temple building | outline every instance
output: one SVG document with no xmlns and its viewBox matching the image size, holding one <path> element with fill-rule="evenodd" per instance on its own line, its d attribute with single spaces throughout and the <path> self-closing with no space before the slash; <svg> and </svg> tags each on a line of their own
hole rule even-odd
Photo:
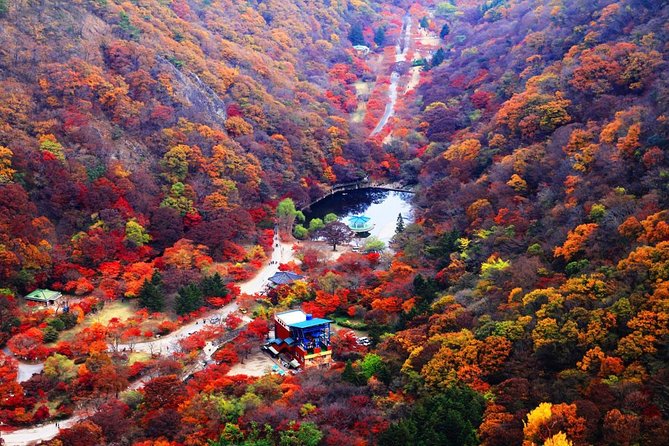
<svg viewBox="0 0 669 446">
<path fill-rule="evenodd" d="M 332 352 L 330 343 L 331 327 L 332 320 L 320 318 L 314 318 L 311 314 L 307 314 L 300 310 L 290 310 L 275 314 L 274 318 L 275 326 L 275 338 L 267 344 L 268 351 L 275 356 L 284 355 L 289 357 L 291 366 L 304 368 L 318 366 L 325 366 L 332 362 Z"/>
<path fill-rule="evenodd" d="M 276 286 L 280 285 L 291 284 L 296 281 L 304 278 L 304 276 L 294 273 L 290 271 L 279 271 L 272 276 L 268 278 L 268 280 L 272 286 Z"/>
</svg>

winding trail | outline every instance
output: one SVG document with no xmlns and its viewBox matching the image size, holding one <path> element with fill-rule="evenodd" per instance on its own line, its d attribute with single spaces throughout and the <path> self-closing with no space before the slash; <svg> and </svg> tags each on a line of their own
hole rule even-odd
<svg viewBox="0 0 669 446">
<path fill-rule="evenodd" d="M 388 93 L 388 101 L 386 105 L 384 113 L 378 124 L 371 133 L 370 136 L 374 136 L 383 130 L 383 128 L 387 125 L 388 121 L 395 113 L 395 108 L 398 96 L 398 86 L 401 76 L 396 69 L 391 74 L 391 80 Z M 399 40 L 396 45 L 396 50 L 395 63 L 404 62 L 410 46 L 411 26 L 411 16 L 408 14 L 403 17 L 403 23 L 402 32 Z"/>
<path fill-rule="evenodd" d="M 236 301 L 190 322 L 171 333 L 155 340 L 130 344 L 119 344 L 117 348 L 153 354 L 171 354 L 179 349 L 179 341 L 196 332 L 204 329 L 211 325 L 211 319 L 217 317 L 222 321 L 230 314 L 240 310 Z M 6 446 L 21 446 L 53 439 L 57 436 L 61 428 L 69 428 L 81 419 L 85 418 L 86 414 L 78 414 L 66 419 L 34 427 L 19 429 L 9 432 L 0 432 L 0 438 L 4 441 Z M 268 279 L 278 271 L 280 263 L 286 263 L 296 259 L 292 250 L 293 244 L 280 241 L 275 231 L 274 243 L 275 247 L 271 256 L 253 278 L 239 284 L 241 294 L 258 294 L 264 292 Z M 398 86 L 402 76 L 396 69 L 391 72 L 391 81 L 388 93 L 388 100 L 384 113 L 379 122 L 369 136 L 374 136 L 383 130 L 394 113 L 398 97 Z M 408 12 L 403 18 L 403 24 L 401 36 L 396 46 L 395 63 L 405 62 L 411 42 L 412 17 Z M 17 382 L 23 382 L 29 380 L 31 376 L 43 370 L 44 363 L 31 364 L 19 361 Z M 142 388 L 146 381 L 140 379 L 128 387 L 132 389 Z M 210 359 L 215 349 L 208 345 L 205 351 L 205 359 Z M 205 362 L 200 362 L 196 368 L 205 367 Z M 245 318 L 244 324 L 252 319 Z M 12 354 L 6 349 L 7 354 Z"/>
<path fill-rule="evenodd" d="M 159 339 L 142 343 L 132 344 L 132 350 L 153 353 L 168 353 L 177 351 L 179 341 L 184 338 L 211 325 L 203 322 L 217 316 L 222 320 L 229 314 L 236 311 L 240 308 L 235 301 L 221 308 L 190 322 L 179 329 Z M 73 416 L 65 420 L 50 423 L 35 427 L 20 429 L 10 432 L 0 432 L 0 438 L 4 441 L 6 446 L 20 446 L 38 442 L 51 440 L 58 435 L 60 429 L 70 427 L 86 416 L 82 414 Z M 291 244 L 280 241 L 278 236 L 275 232 L 274 244 L 279 246 L 274 248 L 272 255 L 252 279 L 239 284 L 242 293 L 255 294 L 263 292 L 269 278 L 278 271 L 280 263 L 287 263 L 295 259 Z M 19 363 L 19 382 L 29 379 L 32 373 L 43 368 L 43 363 L 35 364 Z M 210 359 L 215 349 L 208 344 L 208 348 L 205 352 L 205 359 Z M 145 384 L 142 379 L 132 384 L 129 388 L 136 389 L 140 388 Z M 125 348 L 129 350 L 131 346 L 127 344 L 119 344 L 120 349 Z M 205 363 L 201 361 L 196 368 L 203 368 Z M 251 320 L 246 318 L 245 323 Z"/>
</svg>

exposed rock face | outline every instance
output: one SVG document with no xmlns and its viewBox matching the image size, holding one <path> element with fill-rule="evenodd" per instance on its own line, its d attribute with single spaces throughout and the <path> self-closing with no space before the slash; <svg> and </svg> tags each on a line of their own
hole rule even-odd
<svg viewBox="0 0 669 446">
<path fill-rule="evenodd" d="M 211 87 L 207 85 L 199 78 L 197 74 L 180 69 L 175 66 L 162 56 L 156 56 L 157 64 L 156 71 L 170 72 L 177 81 L 174 86 L 176 94 L 184 100 L 183 107 L 180 111 L 180 115 L 192 120 L 222 127 L 226 119 L 226 104 Z"/>
</svg>

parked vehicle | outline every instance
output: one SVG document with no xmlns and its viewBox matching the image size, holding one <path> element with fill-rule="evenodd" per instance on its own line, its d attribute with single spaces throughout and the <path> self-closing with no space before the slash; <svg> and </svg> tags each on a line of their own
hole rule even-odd
<svg viewBox="0 0 669 446">
<path fill-rule="evenodd" d="M 370 346 L 372 342 L 370 338 L 366 337 L 361 337 L 356 340 L 357 345 Z"/>
</svg>

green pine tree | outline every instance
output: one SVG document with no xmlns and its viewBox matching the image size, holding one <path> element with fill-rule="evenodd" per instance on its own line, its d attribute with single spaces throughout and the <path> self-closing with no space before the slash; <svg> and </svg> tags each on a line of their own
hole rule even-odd
<svg viewBox="0 0 669 446">
<path fill-rule="evenodd" d="M 175 304 L 175 310 L 180 316 L 196 310 L 202 306 L 203 302 L 203 294 L 199 287 L 195 284 L 191 283 L 179 289 Z"/>
<path fill-rule="evenodd" d="M 434 54 L 431 61 L 431 67 L 435 67 L 441 64 L 445 59 L 445 53 L 443 49 L 444 48 L 439 48 Z"/>
<path fill-rule="evenodd" d="M 352 25 L 348 35 L 349 39 L 353 45 L 366 45 L 366 41 L 365 41 L 362 28 L 360 24 L 357 23 Z"/>
<path fill-rule="evenodd" d="M 6 0 L 0 0 L 0 16 L 4 16 L 8 13 L 9 9 L 8 1 Z"/>
<path fill-rule="evenodd" d="M 228 294 L 228 290 L 221 276 L 218 272 L 210 276 L 207 276 L 202 279 L 200 283 L 200 289 L 204 297 L 224 297 Z"/>
<path fill-rule="evenodd" d="M 159 312 L 163 310 L 165 305 L 164 298 L 164 291 L 162 285 L 162 279 L 159 273 L 155 272 L 150 280 L 145 280 L 139 292 L 138 298 L 140 307 L 146 308 L 153 312 Z"/>
<path fill-rule="evenodd" d="M 345 367 L 342 373 L 342 380 L 343 380 L 355 385 L 360 385 L 361 381 L 360 377 L 353 367 L 351 360 L 347 360 Z"/>
<path fill-rule="evenodd" d="M 385 26 L 381 26 L 375 30 L 374 39 L 374 41 L 379 47 L 384 45 L 386 37 L 385 31 Z"/>
<path fill-rule="evenodd" d="M 401 233 L 405 230 L 405 226 L 403 218 L 401 214 L 401 212 L 398 216 L 396 226 L 396 233 Z"/>
<path fill-rule="evenodd" d="M 485 407 L 485 400 L 481 395 L 466 387 L 451 387 L 438 394 L 426 396 L 415 403 L 407 417 L 391 425 L 388 430 L 381 434 L 378 442 L 379 446 L 412 445 L 474 446 L 479 444 L 476 434 L 476 427 L 480 425 Z"/>
</svg>

